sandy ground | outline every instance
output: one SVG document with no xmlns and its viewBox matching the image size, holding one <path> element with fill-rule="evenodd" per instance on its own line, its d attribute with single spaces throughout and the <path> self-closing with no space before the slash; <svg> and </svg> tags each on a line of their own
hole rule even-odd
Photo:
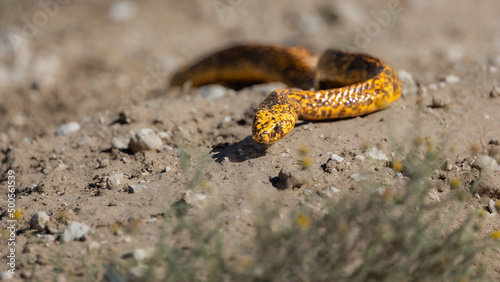
<svg viewBox="0 0 500 282">
<path fill-rule="evenodd" d="M 448 165 L 437 171 L 435 179 L 443 188 L 430 196 L 436 202 L 451 192 L 446 180 L 452 177 L 463 178 L 463 191 L 481 174 L 469 166 L 477 155 L 488 155 L 499 160 L 500 118 L 500 66 L 500 2 L 496 0 L 472 1 L 320 1 L 222 1 L 136 1 L 124 2 L 102 1 L 42 1 L 12 1 L 0 0 L 0 97 L 1 197 L 0 210 L 2 226 L 7 225 L 7 171 L 14 170 L 17 190 L 16 204 L 24 213 L 16 239 L 18 261 L 15 279 L 53 276 L 54 264 L 50 262 L 61 247 L 28 227 L 30 217 L 43 210 L 51 217 L 50 226 L 56 235 L 66 228 L 65 221 L 78 221 L 91 227 L 95 233 L 84 242 L 69 242 L 63 251 L 66 268 L 79 276 L 85 273 L 82 262 L 92 241 L 101 244 L 95 252 L 102 254 L 111 249 L 120 256 L 137 248 L 154 246 L 166 207 L 178 201 L 189 188 L 188 199 L 195 207 L 188 212 L 193 217 L 208 215 L 227 225 L 229 244 L 245 240 L 256 204 L 265 200 L 289 210 L 299 205 L 303 193 L 315 192 L 322 197 L 345 195 L 355 197 L 360 194 L 359 184 L 351 175 L 369 173 L 373 183 L 384 183 L 397 189 L 407 181 L 386 165 L 386 161 L 356 158 L 368 148 L 377 147 L 391 160 L 403 157 L 395 145 L 409 151 L 417 123 L 419 136 L 443 142 L 448 154 Z M 406 84 L 406 95 L 386 110 L 363 117 L 337 121 L 299 124 L 285 139 L 264 150 L 251 140 L 251 111 L 277 84 L 256 85 L 239 90 L 224 89 L 220 97 L 207 99 L 199 94 L 205 89 L 168 89 L 168 78 L 180 67 L 203 55 L 236 42 L 255 42 L 306 46 L 316 53 L 333 46 L 362 51 L 380 57 L 400 72 L 408 83 L 410 74 L 419 87 Z M 148 127 L 162 137 L 163 146 L 157 150 L 135 153 L 112 146 L 113 138 L 126 137 Z M 309 147 L 312 164 L 307 176 L 312 182 L 298 189 L 277 190 L 275 182 L 281 168 L 300 173 L 301 146 Z M 500 196 L 500 173 L 490 172 L 477 199 L 472 194 L 462 209 L 471 211 Z M 138 222 L 139 227 L 132 240 L 113 235 L 112 224 Z M 500 275 L 500 253 L 494 251 L 491 257 L 485 257 L 490 275 Z M 77 121 L 81 127 L 78 131 L 64 135 L 54 135 L 58 126 Z M 500 228 L 500 218 L 496 216 L 489 219 L 483 227 L 484 234 Z M 7 244 L 2 239 L 0 272 L 6 271 Z M 333 153 L 342 156 L 345 161 L 336 167 L 327 162 Z M 147 185 L 147 190 L 128 194 L 129 185 Z M 123 173 L 120 185 L 110 184 L 109 177 Z M 311 204 L 319 210 L 324 208 L 320 199 Z M 198 172 L 200 180 L 192 180 Z"/>
</svg>

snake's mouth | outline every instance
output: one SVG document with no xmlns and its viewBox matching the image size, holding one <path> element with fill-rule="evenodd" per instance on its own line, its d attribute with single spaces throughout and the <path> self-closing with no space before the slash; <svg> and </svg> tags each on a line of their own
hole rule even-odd
<svg viewBox="0 0 500 282">
<path fill-rule="evenodd" d="M 282 126 L 278 124 L 277 124 L 269 131 L 264 131 L 257 133 L 255 137 L 254 135 L 254 140 L 262 144 L 272 144 L 276 142 L 282 138 L 283 136 Z"/>
</svg>

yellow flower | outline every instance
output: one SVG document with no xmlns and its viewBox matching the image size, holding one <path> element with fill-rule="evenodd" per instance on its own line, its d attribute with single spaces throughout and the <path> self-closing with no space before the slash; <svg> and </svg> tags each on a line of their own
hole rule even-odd
<svg viewBox="0 0 500 282">
<path fill-rule="evenodd" d="M 114 235 L 119 235 L 123 233 L 122 227 L 120 223 L 116 222 L 111 225 L 111 230 Z"/>
<path fill-rule="evenodd" d="M 312 161 L 310 157 L 303 157 L 301 161 L 301 164 L 304 169 L 308 169 L 312 165 Z"/>
<path fill-rule="evenodd" d="M 500 240 L 500 230 L 496 230 L 494 231 L 493 231 L 491 235 L 494 239 L 499 240 Z"/>
<path fill-rule="evenodd" d="M 392 169 L 397 170 L 395 171 L 401 172 L 403 169 L 403 164 L 402 162 L 398 160 L 393 160 L 395 161 L 392 161 L 391 165 Z"/>
<path fill-rule="evenodd" d="M 19 221 L 23 218 L 24 214 L 24 211 L 20 208 L 16 208 L 14 212 L 14 218 L 12 218 Z"/>
<path fill-rule="evenodd" d="M 479 216 L 481 217 L 485 217 L 487 215 L 487 211 L 485 209 L 481 208 L 479 211 Z"/>
<path fill-rule="evenodd" d="M 305 145 L 301 146 L 299 149 L 299 153 L 303 156 L 305 156 L 309 155 L 310 151 L 310 150 L 309 146 Z"/>
<path fill-rule="evenodd" d="M 311 224 L 311 219 L 308 215 L 304 214 L 299 214 L 296 218 L 296 224 L 300 227 L 305 229 L 308 228 Z"/>
<path fill-rule="evenodd" d="M 207 189 L 207 190 L 211 188 L 211 186 L 212 186 L 210 181 L 206 180 L 205 180 L 203 181 L 202 182 L 202 187 L 203 189 Z"/>
<path fill-rule="evenodd" d="M 246 268 L 250 267 L 252 265 L 253 261 L 252 257 L 248 255 L 244 254 L 246 255 L 242 255 L 238 258 L 238 262 L 241 267 Z"/>
<path fill-rule="evenodd" d="M 448 180 L 449 183 L 452 188 L 458 189 L 462 184 L 462 180 L 460 178 L 456 177 L 450 177 Z"/>
</svg>

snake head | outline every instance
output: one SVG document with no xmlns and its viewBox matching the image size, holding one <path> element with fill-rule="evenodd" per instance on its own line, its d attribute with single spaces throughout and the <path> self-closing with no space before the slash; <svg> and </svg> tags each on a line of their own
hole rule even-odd
<svg viewBox="0 0 500 282">
<path fill-rule="evenodd" d="M 255 141 L 262 144 L 272 144 L 280 140 L 291 131 L 294 127 L 298 117 L 295 111 L 290 109 L 289 105 L 276 105 L 270 108 L 261 108 L 256 111 L 252 127 L 252 136 Z"/>
</svg>

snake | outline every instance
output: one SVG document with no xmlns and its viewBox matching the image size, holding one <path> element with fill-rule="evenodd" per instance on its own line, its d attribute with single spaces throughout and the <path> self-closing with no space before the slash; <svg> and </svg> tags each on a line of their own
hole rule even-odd
<svg viewBox="0 0 500 282">
<path fill-rule="evenodd" d="M 189 82 L 195 87 L 216 83 L 226 84 L 231 83 L 263 83 L 280 81 L 286 84 L 289 88 L 272 91 L 255 109 L 252 127 L 252 136 L 255 141 L 262 144 L 272 144 L 282 139 L 291 132 L 298 120 L 318 121 L 363 116 L 388 107 L 401 96 L 401 82 L 396 70 L 378 58 L 367 54 L 330 48 L 323 52 L 319 57 L 313 54 L 304 47 L 289 47 L 274 45 L 252 44 L 239 44 L 213 53 L 181 68 L 171 78 L 170 87 L 180 87 Z"/>
</svg>

